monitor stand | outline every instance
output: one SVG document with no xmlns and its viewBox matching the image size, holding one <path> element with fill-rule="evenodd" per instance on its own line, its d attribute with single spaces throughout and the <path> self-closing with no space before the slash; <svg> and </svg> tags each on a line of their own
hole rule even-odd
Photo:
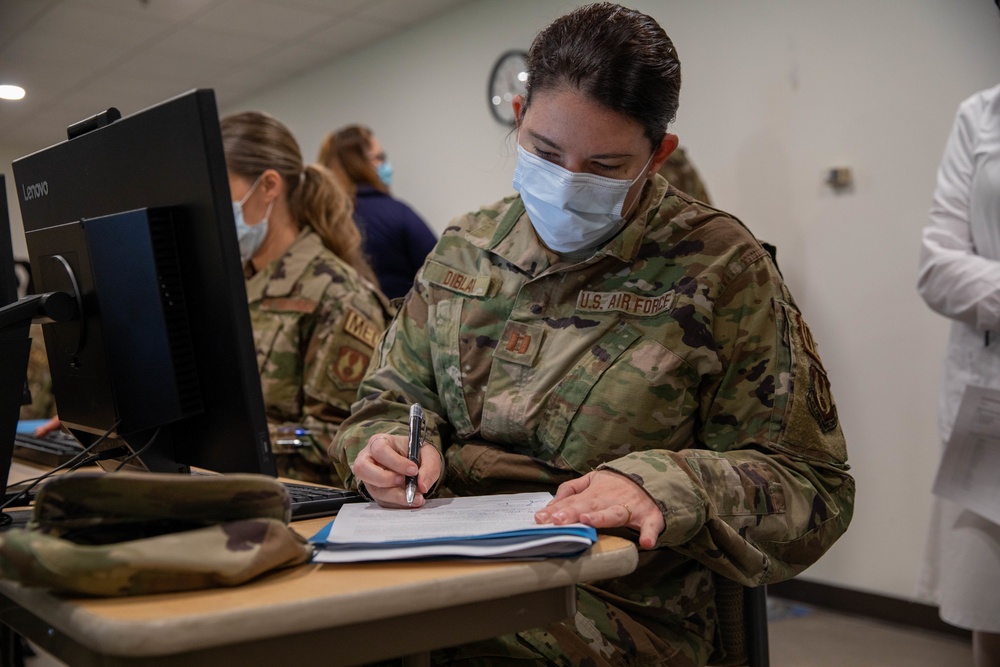
<svg viewBox="0 0 1000 667">
<path fill-rule="evenodd" d="M 5 495 L 13 455 L 14 441 L 24 392 L 30 348 L 29 330 L 32 321 L 41 322 L 65 321 L 75 317 L 78 309 L 76 299 L 61 291 L 25 297 L 14 303 L 0 307 L 0 489 Z M 12 522 L 10 515 L 2 514 L 0 518 L 0 529 Z"/>
</svg>

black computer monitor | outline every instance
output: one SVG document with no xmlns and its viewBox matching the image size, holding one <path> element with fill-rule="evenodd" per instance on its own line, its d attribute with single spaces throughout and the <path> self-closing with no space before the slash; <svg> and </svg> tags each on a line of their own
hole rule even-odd
<svg viewBox="0 0 1000 667">
<path fill-rule="evenodd" d="M 24 386 L 24 377 L 30 343 L 27 338 L 27 323 L 17 323 L 7 327 L 0 327 L 0 497 L 5 493 L 10 467 L 14 440 Z M 18 296 L 7 203 L 5 176 L 0 173 L 0 307 L 14 303 Z"/>
<path fill-rule="evenodd" d="M 111 437 L 94 451 L 126 446 L 129 453 L 140 453 L 129 465 L 157 472 L 187 472 L 191 465 L 220 472 L 253 472 L 276 475 L 270 447 L 214 94 L 211 90 L 196 90 L 122 119 L 115 109 L 68 129 L 70 139 L 15 161 L 13 167 L 36 293 L 63 292 L 74 296 L 79 316 L 69 321 L 42 325 L 59 419 L 85 446 L 110 431 Z"/>
<path fill-rule="evenodd" d="M 17 300 L 19 283 L 16 273 L 16 267 L 13 252 L 7 201 L 6 184 L 6 178 L 5 174 L 0 174 L 0 307 L 10 304 Z"/>
</svg>

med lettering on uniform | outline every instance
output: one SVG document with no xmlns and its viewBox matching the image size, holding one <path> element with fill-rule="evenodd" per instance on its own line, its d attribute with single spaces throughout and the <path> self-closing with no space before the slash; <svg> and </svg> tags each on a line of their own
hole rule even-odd
<svg viewBox="0 0 1000 667">
<path fill-rule="evenodd" d="M 353 308 L 348 308 L 345 321 L 344 328 L 345 332 L 372 348 L 376 347 L 381 331 L 380 327 Z"/>
</svg>

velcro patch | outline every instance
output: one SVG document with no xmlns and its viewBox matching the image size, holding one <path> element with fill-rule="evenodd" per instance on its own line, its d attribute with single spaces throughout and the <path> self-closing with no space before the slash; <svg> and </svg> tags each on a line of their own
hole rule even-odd
<svg viewBox="0 0 1000 667">
<path fill-rule="evenodd" d="M 500 341 L 494 351 L 494 357 L 524 366 L 532 366 L 540 348 L 544 334 L 544 328 L 539 326 L 513 322 L 508 322 L 501 337 Z"/>
<path fill-rule="evenodd" d="M 471 275 L 455 270 L 437 262 L 429 261 L 425 267 L 423 275 L 425 279 L 432 283 L 452 291 L 473 296 L 486 296 L 489 290 L 490 280 L 490 275 Z"/>
<path fill-rule="evenodd" d="M 673 291 L 657 296 L 646 296 L 622 291 L 604 292 L 583 291 L 578 295 L 577 310 L 587 312 L 601 312 L 616 311 L 628 314 L 648 317 L 658 315 L 670 309 L 676 296 Z"/>
<path fill-rule="evenodd" d="M 363 377 L 370 360 L 369 356 L 349 346 L 342 346 L 338 352 L 336 359 L 332 362 L 329 370 L 331 375 L 343 383 L 349 385 L 359 383 Z"/>
<path fill-rule="evenodd" d="M 374 323 L 359 312 L 352 308 L 348 307 L 344 327 L 344 331 L 369 347 L 374 349 L 378 341 L 381 331 Z"/>
<path fill-rule="evenodd" d="M 819 355 L 817 346 L 810 329 L 803 318 L 798 317 L 798 335 L 804 351 L 810 356 L 818 362 L 821 362 Z"/>
<path fill-rule="evenodd" d="M 318 302 L 310 299 L 294 298 L 282 297 L 284 298 L 266 298 L 261 301 L 259 307 L 262 311 L 312 313 L 318 307 Z"/>
<path fill-rule="evenodd" d="M 829 380 L 826 373 L 813 364 L 809 364 L 809 387 L 807 397 L 807 404 L 811 413 L 816 420 L 820 428 L 824 432 L 832 431 L 838 424 L 838 416 L 836 406 L 833 400 Z"/>
</svg>

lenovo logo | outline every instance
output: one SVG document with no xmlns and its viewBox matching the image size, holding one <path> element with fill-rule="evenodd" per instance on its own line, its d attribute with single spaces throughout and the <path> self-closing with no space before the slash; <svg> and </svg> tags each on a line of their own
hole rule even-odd
<svg viewBox="0 0 1000 667">
<path fill-rule="evenodd" d="M 38 183 L 25 186 L 22 184 L 22 193 L 23 201 L 26 201 L 44 196 L 49 194 L 49 189 L 47 181 L 42 181 Z"/>
</svg>

